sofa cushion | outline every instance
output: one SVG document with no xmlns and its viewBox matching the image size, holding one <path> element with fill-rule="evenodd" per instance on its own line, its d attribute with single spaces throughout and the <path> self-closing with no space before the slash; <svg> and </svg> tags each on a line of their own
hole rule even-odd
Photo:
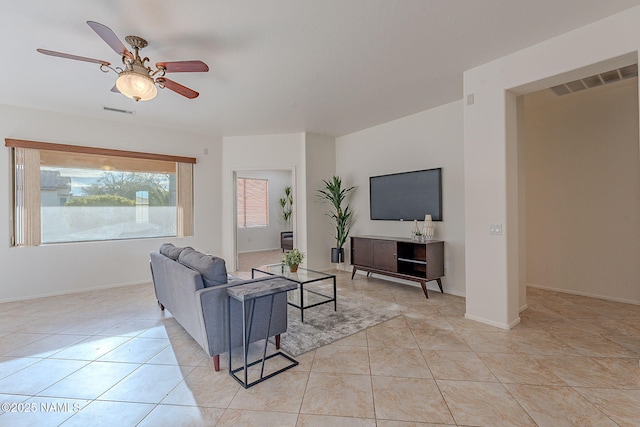
<svg viewBox="0 0 640 427">
<path fill-rule="evenodd" d="M 199 272 L 202 276 L 205 287 L 210 287 L 225 284 L 227 283 L 227 273 L 224 259 L 209 255 L 204 254 L 191 248 L 184 248 L 181 252 L 178 259 L 180 263 Z"/>
<path fill-rule="evenodd" d="M 159 252 L 163 255 L 177 261 L 179 258 L 180 253 L 186 248 L 177 247 L 171 243 L 165 243 L 160 246 Z"/>
</svg>

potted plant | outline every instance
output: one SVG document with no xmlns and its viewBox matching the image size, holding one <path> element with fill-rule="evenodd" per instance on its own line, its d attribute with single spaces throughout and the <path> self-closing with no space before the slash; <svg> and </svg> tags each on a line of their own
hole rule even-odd
<svg viewBox="0 0 640 427">
<path fill-rule="evenodd" d="M 305 254 L 298 249 L 294 248 L 284 254 L 282 258 L 282 262 L 288 266 L 291 272 L 297 272 L 298 267 L 304 258 Z"/>
<path fill-rule="evenodd" d="M 281 208 L 281 215 L 284 221 L 286 231 L 291 231 L 291 221 L 293 213 L 293 202 L 292 187 L 288 186 L 284 188 L 284 197 L 281 197 L 278 202 Z"/>
<path fill-rule="evenodd" d="M 334 223 L 336 230 L 336 247 L 332 248 L 331 255 L 331 262 L 335 263 L 344 262 L 344 245 L 348 236 L 353 220 L 353 213 L 350 209 L 348 204 L 342 206 L 346 199 L 356 187 L 343 188 L 340 176 L 333 176 L 331 180 L 323 180 L 324 188 L 318 190 L 318 195 L 324 203 L 328 203 L 331 207 L 330 211 L 327 215 L 331 218 Z"/>
</svg>

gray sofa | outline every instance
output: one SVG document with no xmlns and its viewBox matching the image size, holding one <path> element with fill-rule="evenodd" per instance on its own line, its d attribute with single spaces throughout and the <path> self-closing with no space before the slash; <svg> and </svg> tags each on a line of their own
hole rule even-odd
<svg viewBox="0 0 640 427">
<path fill-rule="evenodd" d="M 264 280 L 270 277 L 245 281 L 226 273 L 225 260 L 209 255 L 203 254 L 191 248 L 182 248 L 166 243 L 161 246 L 159 252 L 150 253 L 150 264 L 155 293 L 161 309 L 167 309 L 178 322 L 213 359 L 214 367 L 217 372 L 220 368 L 219 354 L 228 352 L 227 344 L 228 300 L 226 291 L 228 287 L 258 280 Z M 280 348 L 280 334 L 287 330 L 287 311 L 286 292 L 275 296 L 270 335 L 275 336 L 276 348 Z M 264 339 L 267 332 L 267 322 L 270 308 L 268 299 L 257 300 L 254 310 L 254 320 L 250 338 L 251 342 Z M 240 303 L 232 298 L 232 348 L 242 347 L 242 321 Z"/>
</svg>

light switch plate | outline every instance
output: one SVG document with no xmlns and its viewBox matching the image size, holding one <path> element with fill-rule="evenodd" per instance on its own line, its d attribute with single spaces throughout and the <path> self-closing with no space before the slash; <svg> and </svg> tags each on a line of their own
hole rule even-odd
<svg viewBox="0 0 640 427">
<path fill-rule="evenodd" d="M 491 224 L 489 228 L 489 234 L 492 235 L 502 235 L 502 224 Z"/>
</svg>

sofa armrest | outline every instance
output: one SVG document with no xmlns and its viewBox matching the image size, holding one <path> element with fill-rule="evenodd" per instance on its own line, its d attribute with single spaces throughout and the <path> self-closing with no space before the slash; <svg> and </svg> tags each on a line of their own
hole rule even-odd
<svg viewBox="0 0 640 427">
<path fill-rule="evenodd" d="M 232 285 L 238 284 L 241 282 L 243 282 L 243 284 L 246 280 L 234 275 L 229 273 L 228 275 L 227 273 L 227 280 L 228 284 L 234 284 Z"/>
<path fill-rule="evenodd" d="M 207 344 L 203 348 L 212 356 L 228 351 L 227 344 L 228 301 L 227 290 L 230 287 L 259 281 L 272 279 L 274 275 L 255 279 L 237 282 L 198 290 L 195 295 L 197 302 L 203 334 L 202 340 Z M 271 320 L 270 336 L 274 336 L 285 332 L 287 328 L 287 293 L 276 294 L 274 299 L 273 314 Z M 268 299 L 261 299 L 256 301 L 254 311 L 254 320 L 250 342 L 264 339 L 267 331 L 267 323 L 270 307 Z M 232 347 L 234 348 L 242 345 L 242 330 L 241 303 L 231 298 L 232 310 Z"/>
</svg>

